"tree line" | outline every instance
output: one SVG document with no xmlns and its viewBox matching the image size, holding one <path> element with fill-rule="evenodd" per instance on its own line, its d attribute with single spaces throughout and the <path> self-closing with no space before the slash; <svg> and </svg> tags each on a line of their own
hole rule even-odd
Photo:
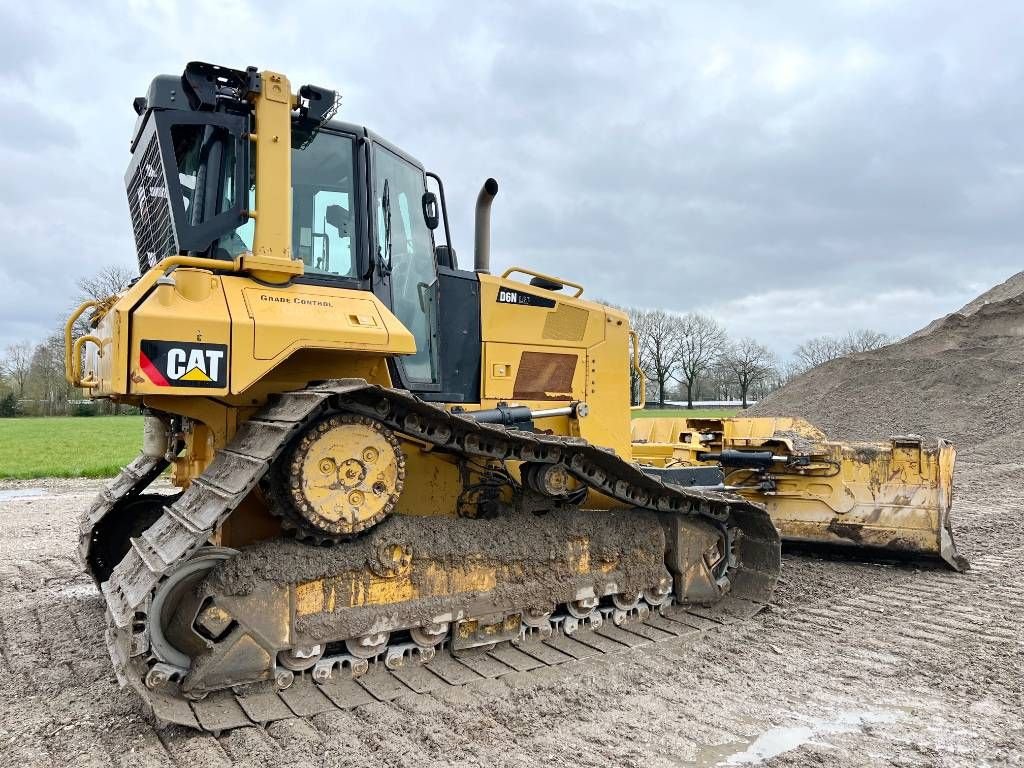
<svg viewBox="0 0 1024 768">
<path fill-rule="evenodd" d="M 84 397 L 82 391 L 69 385 L 65 379 L 64 340 L 64 317 L 55 322 L 54 330 L 42 340 L 17 342 L 7 346 L 0 358 L 0 417 L 23 415 L 38 416 L 103 413 L 118 413 L 118 406 L 107 401 L 88 405 L 81 403 Z M 79 280 L 74 302 L 66 311 L 67 316 L 83 302 L 89 300 L 101 301 L 126 289 L 135 277 L 133 270 L 120 266 L 108 266 L 93 275 Z M 77 321 L 74 333 L 76 337 L 89 332 L 87 314 Z"/>
<path fill-rule="evenodd" d="M 765 345 L 750 337 L 731 339 L 725 329 L 715 318 L 699 312 L 679 313 L 661 309 L 652 310 L 626 307 L 626 312 L 637 335 L 639 364 L 647 383 L 646 399 L 663 404 L 668 400 L 684 400 L 691 409 L 695 400 L 722 400 L 739 401 L 745 409 L 751 400 L 758 400 L 795 377 L 825 362 L 853 353 L 873 350 L 893 342 L 893 337 L 868 329 L 852 331 L 840 339 L 830 335 L 817 336 L 802 343 L 794 350 L 792 358 L 784 363 Z M 639 386 L 634 379 L 634 390 Z"/>
<path fill-rule="evenodd" d="M 641 368 L 647 381 L 647 400 L 663 404 L 668 399 L 685 400 L 690 408 L 695 400 L 738 400 L 746 407 L 749 401 L 760 399 L 795 376 L 818 365 L 847 354 L 871 350 L 889 344 L 895 339 L 873 330 L 855 330 L 843 337 L 817 336 L 798 345 L 789 361 L 782 364 L 769 348 L 750 337 L 731 339 L 721 324 L 712 316 L 698 312 L 682 313 L 626 307 L 626 311 L 639 342 L 637 350 Z M 117 412 L 117 405 L 107 402 L 88 406 L 80 404 L 85 395 L 67 383 L 64 376 L 64 320 L 60 318 L 53 332 L 42 340 L 9 344 L 0 357 L 0 417 L 20 415 L 61 415 L 77 412 Z M 133 271 L 123 266 L 109 266 L 78 282 L 77 295 L 67 314 L 85 300 L 101 301 L 127 288 L 136 277 Z M 76 336 L 90 332 L 83 317 L 74 330 Z M 639 388 L 634 376 L 634 392 Z"/>
</svg>

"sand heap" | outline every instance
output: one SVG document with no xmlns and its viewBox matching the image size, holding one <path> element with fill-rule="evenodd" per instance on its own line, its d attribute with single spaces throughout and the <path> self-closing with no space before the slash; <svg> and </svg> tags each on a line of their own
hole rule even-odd
<svg viewBox="0 0 1024 768">
<path fill-rule="evenodd" d="M 939 319 L 904 340 L 875 351 L 850 355 L 824 364 L 806 372 L 750 409 L 749 415 L 799 416 L 813 423 L 836 439 L 871 440 L 898 434 L 914 434 L 951 439 L 963 459 L 1024 464 L 1024 271 L 971 301 L 959 311 Z"/>
</svg>

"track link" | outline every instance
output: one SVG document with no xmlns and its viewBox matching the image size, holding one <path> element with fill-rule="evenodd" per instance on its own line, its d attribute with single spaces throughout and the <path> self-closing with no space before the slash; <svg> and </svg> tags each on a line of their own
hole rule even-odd
<svg viewBox="0 0 1024 768">
<path fill-rule="evenodd" d="M 352 667 L 314 682 L 312 674 L 296 675 L 294 684 L 284 691 L 264 691 L 248 696 L 222 690 L 197 703 L 146 686 L 145 679 L 155 661 L 149 643 L 149 612 L 153 595 L 167 571 L 202 548 L 265 474 L 296 433 L 331 409 L 371 417 L 394 430 L 441 449 L 477 458 L 564 464 L 582 483 L 632 508 L 692 516 L 738 528 L 729 587 L 711 608 L 664 607 L 636 624 L 658 640 L 680 635 L 665 627 L 694 626 L 698 613 L 709 611 L 720 620 L 748 617 L 761 609 L 771 595 L 780 567 L 779 537 L 763 508 L 732 494 L 675 486 L 646 475 L 636 466 L 582 439 L 517 431 L 477 422 L 466 414 L 452 413 L 403 391 L 372 385 L 358 378 L 326 382 L 280 396 L 243 425 L 228 446 L 219 451 L 209 466 L 148 530 L 131 541 L 131 549 L 101 586 L 108 608 L 107 644 L 119 682 L 135 688 L 161 721 L 212 731 L 322 711 L 317 707 L 346 708 L 347 696 L 332 696 L 332 684 L 381 699 L 381 690 L 415 691 L 407 665 L 370 663 L 353 671 L 362 678 L 352 678 Z M 127 497 L 141 492 L 167 464 L 141 455 L 102 493 L 82 518 L 80 550 L 86 556 L 96 523 Z M 559 644 L 606 653 L 631 647 L 624 637 L 647 637 L 607 621 L 605 630 L 574 627 L 574 638 L 561 631 L 535 645 L 577 658 Z M 443 679 L 444 660 L 474 671 L 442 649 L 425 667 L 408 666 L 428 675 L 424 680 Z M 494 654 L 513 658 L 507 642 L 485 656 L 491 669 L 516 668 Z M 547 665 L 525 641 L 516 651 Z M 625 632 L 617 639 L 607 634 Z M 371 691 L 370 686 L 391 686 Z M 556 659 L 549 651 L 536 651 Z"/>
</svg>

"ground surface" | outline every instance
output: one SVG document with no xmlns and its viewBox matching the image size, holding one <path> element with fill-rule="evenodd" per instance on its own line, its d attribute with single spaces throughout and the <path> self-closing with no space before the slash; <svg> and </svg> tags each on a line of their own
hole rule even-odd
<svg viewBox="0 0 1024 768">
<path fill-rule="evenodd" d="M 708 631 L 698 642 L 670 641 L 601 660 L 561 665 L 536 678 L 513 675 L 440 694 L 404 696 L 396 701 L 230 732 L 218 738 L 182 730 L 156 731 L 139 711 L 133 694 L 117 689 L 102 640 L 103 605 L 74 559 L 77 516 L 101 484 L 84 479 L 0 484 L 0 766 L 74 765 L 179 766 L 183 768 L 241 765 L 319 766 L 482 765 L 712 766 L 757 762 L 772 766 L 938 766 L 1023 765 L 1022 687 L 1024 596 L 1024 542 L 1020 512 L 1024 499 L 1024 465 L 959 466 L 954 520 L 959 545 L 976 567 L 967 575 L 908 565 L 876 564 L 787 553 L 782 581 L 772 608 L 749 622 Z"/>
<path fill-rule="evenodd" d="M 142 433 L 142 416 L 96 416 L 92 417 L 57 417 L 0 419 L 0 478 L 81 477 L 112 477 L 138 454 Z"/>
</svg>

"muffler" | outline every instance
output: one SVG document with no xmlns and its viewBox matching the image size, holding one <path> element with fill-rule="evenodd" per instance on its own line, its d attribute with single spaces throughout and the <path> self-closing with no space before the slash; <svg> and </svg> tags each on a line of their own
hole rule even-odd
<svg viewBox="0 0 1024 768">
<path fill-rule="evenodd" d="M 492 202 L 498 191 L 498 182 L 492 178 L 488 178 L 483 185 L 478 195 L 475 212 L 474 268 L 475 272 L 489 274 L 490 270 L 490 223 Z"/>
</svg>

